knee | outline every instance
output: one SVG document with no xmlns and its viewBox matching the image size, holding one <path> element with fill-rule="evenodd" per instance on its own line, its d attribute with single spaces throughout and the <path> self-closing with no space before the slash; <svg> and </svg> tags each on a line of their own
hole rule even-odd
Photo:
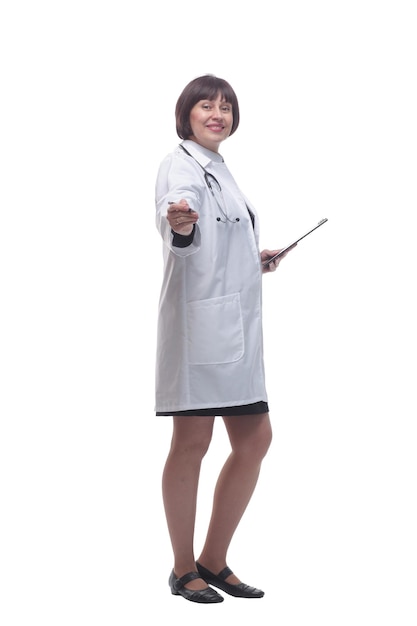
<svg viewBox="0 0 417 626">
<path fill-rule="evenodd" d="M 234 441 L 233 450 L 236 454 L 257 463 L 261 463 L 268 451 L 272 441 L 272 429 L 269 420 L 263 423 L 243 437 L 239 437 Z"/>
<path fill-rule="evenodd" d="M 270 447 L 272 440 L 272 430 L 270 424 L 269 424 L 258 433 L 254 437 L 251 444 L 252 450 L 252 454 L 256 456 L 260 462 L 265 457 Z"/>
<path fill-rule="evenodd" d="M 200 461 L 204 458 L 209 448 L 211 440 L 211 436 L 202 434 L 200 436 L 196 436 L 183 439 L 178 438 L 173 440 L 171 448 L 171 453 L 175 455 L 185 456 L 191 460 Z"/>
</svg>

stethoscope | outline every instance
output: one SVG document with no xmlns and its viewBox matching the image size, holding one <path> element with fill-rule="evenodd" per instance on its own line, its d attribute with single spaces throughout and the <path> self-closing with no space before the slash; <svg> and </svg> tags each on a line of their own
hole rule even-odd
<svg viewBox="0 0 417 626">
<path fill-rule="evenodd" d="M 205 182 L 212 195 L 215 200 L 223 218 L 219 217 L 215 218 L 218 222 L 227 223 L 225 222 L 235 223 L 239 222 L 241 218 L 230 219 L 225 211 L 221 205 L 213 189 L 213 182 L 217 190 L 221 196 L 224 203 L 221 185 L 215 176 L 206 170 L 192 154 L 181 144 L 178 146 L 188 155 L 196 161 L 203 171 L 204 177 Z"/>
</svg>

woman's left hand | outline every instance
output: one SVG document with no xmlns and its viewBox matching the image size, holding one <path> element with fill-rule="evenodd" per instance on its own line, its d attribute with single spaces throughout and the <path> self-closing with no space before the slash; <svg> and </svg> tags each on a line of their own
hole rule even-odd
<svg viewBox="0 0 417 626">
<path fill-rule="evenodd" d="M 289 251 L 293 249 L 297 244 L 295 244 L 286 251 L 283 255 L 272 261 L 268 264 L 264 266 L 263 264 L 281 251 L 283 249 L 269 250 L 267 249 L 262 251 L 261 253 L 262 273 L 267 273 L 275 271 L 283 258 L 287 255 Z"/>
</svg>

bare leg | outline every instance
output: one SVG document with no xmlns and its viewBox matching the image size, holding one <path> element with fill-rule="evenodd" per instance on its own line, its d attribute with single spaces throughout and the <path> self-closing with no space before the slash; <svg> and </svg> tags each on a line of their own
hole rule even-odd
<svg viewBox="0 0 417 626">
<path fill-rule="evenodd" d="M 205 567 L 217 575 L 226 565 L 227 552 L 234 533 L 251 498 L 257 482 L 262 461 L 271 443 L 272 435 L 269 414 L 223 417 L 229 435 L 232 451 L 219 476 L 215 491 L 212 514 L 205 544 L 198 561 Z M 227 577 L 227 582 L 234 584 L 241 582 L 235 575 Z"/>
<path fill-rule="evenodd" d="M 164 468 L 162 486 L 165 511 L 170 537 L 174 554 L 174 572 L 178 578 L 191 571 L 196 571 L 194 552 L 194 535 L 197 495 L 201 463 L 211 441 L 214 421 L 213 417 L 182 417 L 173 417 L 173 433 L 170 451 Z M 202 589 L 208 586 L 201 578 L 188 582 L 186 587 L 192 589 Z"/>
</svg>

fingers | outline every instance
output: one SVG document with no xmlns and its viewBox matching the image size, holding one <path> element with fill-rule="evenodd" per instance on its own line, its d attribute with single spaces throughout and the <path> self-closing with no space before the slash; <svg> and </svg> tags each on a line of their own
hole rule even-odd
<svg viewBox="0 0 417 626">
<path fill-rule="evenodd" d="M 264 266 L 263 267 L 263 273 L 268 272 L 268 273 L 276 271 L 281 260 L 281 258 L 278 258 L 268 264 Z"/>
<path fill-rule="evenodd" d="M 184 199 L 182 199 L 178 202 L 168 202 L 169 207 L 168 208 L 168 213 L 174 211 L 188 211 L 190 208 L 188 202 Z"/>
<path fill-rule="evenodd" d="M 278 250 L 272 250 L 266 249 L 261 252 L 262 269 L 264 273 L 266 272 L 275 271 L 278 266 L 280 260 L 279 258 L 272 260 L 275 255 L 280 251 Z"/>
<path fill-rule="evenodd" d="M 278 267 L 280 263 L 287 255 L 287 254 L 297 246 L 297 242 L 287 248 L 283 248 L 274 250 L 270 250 L 266 249 L 261 252 L 261 259 L 263 267 L 263 272 L 270 272 L 275 271 Z M 278 253 L 280 255 L 273 259 Z"/>
<path fill-rule="evenodd" d="M 170 202 L 168 208 L 166 217 L 170 225 L 172 230 L 181 234 L 188 234 L 192 231 L 192 226 L 198 219 L 198 214 L 188 204 L 186 200 L 180 200 L 178 203 Z"/>
<path fill-rule="evenodd" d="M 262 270 L 263 273 L 267 273 L 276 271 L 282 259 L 286 256 L 287 252 L 284 253 L 277 257 L 276 255 L 280 253 L 284 249 L 278 249 L 272 250 L 266 249 L 261 252 Z"/>
</svg>

